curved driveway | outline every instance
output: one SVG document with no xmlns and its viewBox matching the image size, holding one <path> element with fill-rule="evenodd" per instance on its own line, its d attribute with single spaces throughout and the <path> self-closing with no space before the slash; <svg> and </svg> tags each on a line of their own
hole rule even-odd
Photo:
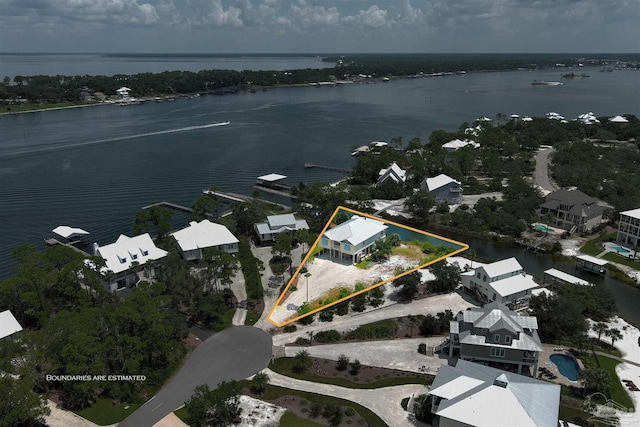
<svg viewBox="0 0 640 427">
<path fill-rule="evenodd" d="M 264 369 L 268 364 L 272 355 L 272 340 L 270 335 L 258 328 L 247 326 L 234 326 L 210 337 L 193 351 L 180 370 L 158 393 L 144 405 L 120 423 L 118 427 L 151 427 L 158 421 L 184 404 L 192 395 L 196 386 L 206 383 L 211 387 L 215 387 L 222 381 L 238 380 L 246 378 Z"/>
<path fill-rule="evenodd" d="M 558 189 L 552 182 L 550 178 L 549 171 L 549 156 L 554 152 L 553 148 L 538 151 L 536 158 L 536 163 L 534 175 L 534 179 L 536 184 L 540 187 L 547 192 L 552 192 Z"/>
</svg>

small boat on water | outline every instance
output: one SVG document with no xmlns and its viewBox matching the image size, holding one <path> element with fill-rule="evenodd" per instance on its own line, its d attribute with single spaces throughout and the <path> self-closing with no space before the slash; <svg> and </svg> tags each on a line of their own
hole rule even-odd
<svg viewBox="0 0 640 427">
<path fill-rule="evenodd" d="M 559 86 L 565 84 L 561 82 L 549 81 L 540 81 L 534 80 L 532 83 L 532 85 L 537 86 Z"/>
</svg>

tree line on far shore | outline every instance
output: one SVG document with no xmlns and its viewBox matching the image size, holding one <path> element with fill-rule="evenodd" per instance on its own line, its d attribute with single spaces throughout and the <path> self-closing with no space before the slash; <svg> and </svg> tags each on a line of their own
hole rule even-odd
<svg viewBox="0 0 640 427">
<path fill-rule="evenodd" d="M 102 75 L 79 75 L 71 76 L 57 75 L 5 76 L 0 84 L 0 100 L 14 101 L 21 98 L 33 103 L 53 104 L 62 103 L 81 103 L 88 93 L 101 92 L 108 96 L 114 96 L 117 89 L 123 86 L 131 88 L 131 95 L 137 97 L 202 93 L 224 93 L 270 87 L 306 84 L 333 80 L 356 79 L 366 76 L 377 78 L 388 76 L 411 76 L 423 74 L 468 71 L 496 71 L 555 67 L 558 63 L 565 67 L 576 66 L 580 63 L 591 65 L 607 64 L 616 59 L 628 61 L 627 66 L 638 66 L 640 59 L 637 55 L 616 56 L 606 55 L 591 56 L 543 55 L 424 55 L 413 54 L 409 55 L 353 55 L 325 58 L 325 61 L 336 63 L 334 67 L 313 69 L 309 68 L 280 71 L 267 70 L 263 71 L 245 70 L 241 71 L 218 69 L 193 72 L 187 71 L 167 71 L 159 73 L 118 74 L 110 76 Z"/>
</svg>

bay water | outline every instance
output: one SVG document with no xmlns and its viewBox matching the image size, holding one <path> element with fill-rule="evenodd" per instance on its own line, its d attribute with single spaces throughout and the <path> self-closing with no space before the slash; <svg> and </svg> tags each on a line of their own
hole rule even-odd
<svg viewBox="0 0 640 427">
<path fill-rule="evenodd" d="M 262 92 L 178 99 L 174 102 L 152 103 L 123 107 L 108 105 L 0 116 L 0 278 L 11 276 L 15 263 L 10 252 L 24 242 L 42 249 L 54 226 L 65 225 L 84 228 L 91 233 L 91 240 L 103 245 L 113 242 L 120 233 L 131 234 L 136 212 L 143 206 L 162 201 L 188 205 L 200 196 L 202 189 L 217 186 L 223 191 L 251 194 L 257 176 L 273 172 L 287 175 L 287 183 L 333 181 L 342 178 L 345 174 L 302 167 L 307 162 L 345 168 L 353 167 L 352 147 L 400 136 L 406 141 L 417 136 L 425 141 L 434 129 L 452 130 L 483 115 L 494 117 L 497 113 L 539 116 L 554 110 L 570 119 L 589 111 L 605 116 L 629 113 L 640 116 L 640 73 L 629 71 L 602 73 L 595 69 L 580 69 L 592 77 L 565 81 L 565 85 L 551 87 L 531 86 L 533 80 L 560 80 L 561 70 L 499 72 L 397 80 L 386 83 L 357 83 L 326 87 L 303 87 L 274 89 Z M 636 324 L 640 323 L 640 308 L 624 315 Z"/>
</svg>

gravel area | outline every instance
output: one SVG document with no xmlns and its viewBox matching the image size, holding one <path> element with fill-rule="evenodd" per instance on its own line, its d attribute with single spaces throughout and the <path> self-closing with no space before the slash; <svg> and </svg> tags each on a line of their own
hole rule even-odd
<svg viewBox="0 0 640 427">
<path fill-rule="evenodd" d="M 345 287 L 352 291 L 358 282 L 364 282 L 368 287 L 394 276 L 394 271 L 398 266 L 406 270 L 419 266 L 419 262 L 399 256 L 391 256 L 386 262 L 371 264 L 364 270 L 348 263 L 329 260 L 325 254 L 311 262 L 307 262 L 306 267 L 311 276 L 307 277 L 300 275 L 297 290 L 290 293 L 273 312 L 270 319 L 277 323 L 281 324 L 292 318 L 297 317 L 297 310 L 307 299 L 307 279 L 308 281 L 308 300 L 313 301 L 321 297 L 326 296 L 329 291 Z"/>
</svg>

